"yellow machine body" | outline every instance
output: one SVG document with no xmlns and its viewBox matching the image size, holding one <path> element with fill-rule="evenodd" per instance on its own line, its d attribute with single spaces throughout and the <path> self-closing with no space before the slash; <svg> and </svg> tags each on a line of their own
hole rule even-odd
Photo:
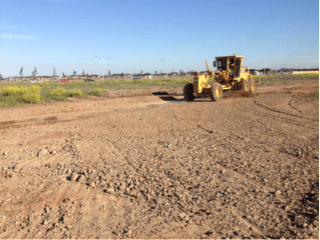
<svg viewBox="0 0 320 240">
<path fill-rule="evenodd" d="M 210 91 L 211 86 L 208 82 L 209 80 L 209 76 L 205 74 L 206 75 L 198 75 L 194 77 L 194 85 L 193 92 L 197 94 L 198 93 L 209 93 Z"/>
<path fill-rule="evenodd" d="M 197 74 L 194 78 L 194 83 L 193 92 L 194 94 L 205 93 L 210 93 L 211 84 L 208 83 L 210 77 L 212 78 L 222 85 L 223 90 L 240 89 L 241 85 L 244 80 L 252 81 L 252 76 L 249 71 L 249 68 L 242 66 L 243 62 L 244 56 L 240 56 L 233 54 L 232 56 L 228 56 L 216 57 L 216 60 L 214 64 L 217 68 L 217 71 L 214 72 L 209 70 L 208 62 L 206 59 L 207 71 L 205 74 L 201 75 Z"/>
</svg>

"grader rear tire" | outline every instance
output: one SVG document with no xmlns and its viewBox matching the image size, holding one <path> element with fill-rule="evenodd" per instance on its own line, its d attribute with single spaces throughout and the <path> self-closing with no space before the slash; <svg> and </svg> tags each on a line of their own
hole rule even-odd
<svg viewBox="0 0 320 240">
<path fill-rule="evenodd" d="M 249 92 L 250 86 L 249 87 L 249 82 L 247 80 L 243 80 L 242 83 L 242 90 L 246 92 Z"/>
<path fill-rule="evenodd" d="M 249 83 L 249 93 L 253 94 L 254 93 L 256 92 L 256 84 L 255 80 L 251 80 Z"/>
<path fill-rule="evenodd" d="M 214 101 L 220 101 L 223 97 L 223 89 L 221 85 L 222 84 L 216 83 L 212 83 L 211 86 L 210 94 L 210 98 Z"/>
<path fill-rule="evenodd" d="M 191 83 L 189 83 L 184 86 L 183 94 L 184 92 L 184 97 L 186 101 L 193 101 L 195 99 L 195 95 L 193 93 L 193 84 Z"/>
</svg>

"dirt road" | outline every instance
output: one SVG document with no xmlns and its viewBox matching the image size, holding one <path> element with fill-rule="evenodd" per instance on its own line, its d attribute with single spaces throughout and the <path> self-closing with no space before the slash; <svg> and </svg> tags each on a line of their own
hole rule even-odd
<svg viewBox="0 0 320 240">
<path fill-rule="evenodd" d="M 318 91 L 319 83 L 303 85 L 268 87 L 260 88 L 255 96 L 248 96 L 238 93 L 228 96 L 220 102 L 213 102 L 208 99 L 197 99 L 192 103 L 181 101 L 183 97 L 142 96 L 138 97 L 69 102 L 0 109 L 0 238 L 247 238 L 319 238 L 319 214 L 319 99 L 306 97 L 306 93 Z"/>
</svg>

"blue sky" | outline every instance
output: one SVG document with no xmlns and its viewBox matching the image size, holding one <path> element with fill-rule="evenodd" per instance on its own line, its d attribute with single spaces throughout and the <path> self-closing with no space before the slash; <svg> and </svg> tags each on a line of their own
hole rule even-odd
<svg viewBox="0 0 320 240">
<path fill-rule="evenodd" d="M 259 68 L 267 67 L 275 69 L 283 67 L 319 67 L 319 1 L 295 0 L 244 1 L 232 0 L 228 1 L 176 0 L 133 0 L 129 1 L 85 0 L 0 0 L 0 72 L 3 77 L 18 76 L 20 68 L 24 67 L 24 76 L 30 76 L 35 66 L 39 75 L 51 75 L 55 67 L 58 75 L 68 75 L 75 71 L 81 75 L 83 68 L 86 73 L 101 74 L 109 70 L 113 73 L 165 72 L 178 71 L 201 71 L 206 69 L 205 58 L 211 63 L 216 56 L 230 55 L 234 53 L 245 56 L 244 64 L 250 68 Z M 94 56 L 103 58 L 103 65 L 100 59 Z"/>
</svg>

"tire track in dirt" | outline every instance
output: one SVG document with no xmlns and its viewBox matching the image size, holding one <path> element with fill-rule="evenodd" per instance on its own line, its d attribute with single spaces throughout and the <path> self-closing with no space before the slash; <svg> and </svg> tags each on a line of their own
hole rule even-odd
<svg viewBox="0 0 320 240">
<path fill-rule="evenodd" d="M 253 114 L 254 115 L 259 115 L 265 117 L 263 118 L 267 118 L 277 120 L 282 122 L 287 123 L 298 126 L 302 127 L 306 127 L 310 129 L 317 130 L 319 129 L 319 127 L 313 126 L 313 122 L 318 122 L 315 120 L 311 120 L 303 118 L 302 117 L 284 113 L 283 112 L 274 110 L 259 104 L 259 103 L 256 104 L 254 100 L 253 103 L 254 105 L 259 107 L 262 109 L 267 110 L 269 113 L 265 113 L 260 110 L 252 110 L 252 108 L 244 106 L 240 101 L 234 103 L 235 106 L 240 108 L 244 110 Z M 286 116 L 295 117 L 302 120 L 309 121 L 309 125 L 304 124 L 306 123 L 301 123 L 301 124 L 294 120 L 289 118 L 285 117 Z M 269 112 L 274 112 L 280 114 L 285 115 L 285 116 L 277 116 L 273 114 L 269 114 L 271 113 Z"/>
<path fill-rule="evenodd" d="M 288 105 L 293 109 L 297 111 L 301 114 L 303 114 L 303 112 L 297 108 L 293 106 L 292 102 L 294 98 L 294 96 L 291 96 L 293 97 L 289 100 Z M 304 119 L 308 119 L 310 118 L 306 118 Z"/>
<path fill-rule="evenodd" d="M 318 120 L 316 120 L 304 117 L 298 115 L 285 112 L 279 110 L 273 109 L 264 105 L 264 104 L 258 102 L 257 99 L 253 99 L 255 100 L 253 101 L 255 105 L 259 106 L 266 109 L 267 110 L 278 113 L 285 115 L 291 116 L 303 119 L 303 120 L 307 120 L 311 121 L 318 122 Z M 291 106 L 290 106 L 290 102 L 293 98 L 293 96 L 290 100 L 286 101 L 288 106 L 289 106 L 294 109 L 296 111 L 302 112 L 296 109 Z"/>
</svg>

